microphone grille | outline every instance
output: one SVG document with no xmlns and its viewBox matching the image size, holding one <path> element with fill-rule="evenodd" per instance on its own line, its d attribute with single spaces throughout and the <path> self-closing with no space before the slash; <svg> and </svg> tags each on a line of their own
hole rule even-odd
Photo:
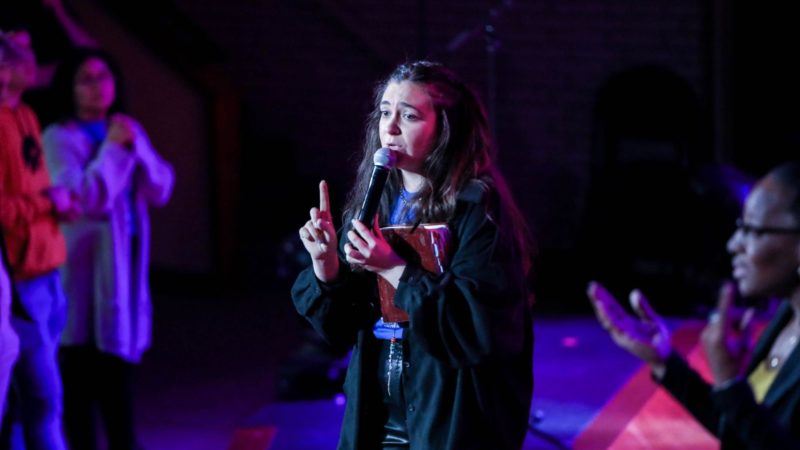
<svg viewBox="0 0 800 450">
<path fill-rule="evenodd" d="M 396 158 L 392 151 L 388 148 L 384 147 L 380 148 L 374 153 L 373 160 L 374 165 L 383 167 L 389 169 L 393 168 L 396 162 Z"/>
</svg>

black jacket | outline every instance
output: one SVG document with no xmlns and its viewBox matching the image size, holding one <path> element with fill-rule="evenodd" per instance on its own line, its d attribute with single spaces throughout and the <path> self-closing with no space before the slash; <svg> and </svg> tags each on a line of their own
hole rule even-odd
<svg viewBox="0 0 800 450">
<path fill-rule="evenodd" d="M 526 433 L 533 385 L 532 362 L 532 325 L 523 270 L 516 257 L 513 240 L 496 225 L 498 197 L 478 183 L 471 183 L 459 197 L 454 218 L 449 224 L 453 244 L 449 266 L 443 274 L 433 274 L 410 264 L 404 272 L 395 295 L 395 303 L 409 314 L 409 324 L 404 345 L 408 352 L 404 393 L 407 405 L 407 422 L 412 450 L 520 449 Z M 382 426 L 377 412 L 381 407 L 382 396 L 377 387 L 378 373 L 376 360 L 380 343 L 372 334 L 372 327 L 380 314 L 374 274 L 352 272 L 343 260 L 340 276 L 335 284 L 320 283 L 310 268 L 300 274 L 291 293 L 297 309 L 329 342 L 354 346 L 343 390 L 348 398 L 338 449 L 376 449 Z"/>
<path fill-rule="evenodd" d="M 751 389 L 746 379 L 739 380 L 722 390 L 715 391 L 680 357 L 673 355 L 668 361 L 662 385 L 696 417 L 707 429 L 719 437 L 722 450 L 742 449 L 791 450 L 800 449 L 800 345 L 794 350 L 777 375 L 761 404 L 756 403 Z M 746 372 L 750 374 L 764 361 L 774 341 L 793 315 L 791 306 L 787 303 L 781 306 L 758 341 Z"/>
</svg>

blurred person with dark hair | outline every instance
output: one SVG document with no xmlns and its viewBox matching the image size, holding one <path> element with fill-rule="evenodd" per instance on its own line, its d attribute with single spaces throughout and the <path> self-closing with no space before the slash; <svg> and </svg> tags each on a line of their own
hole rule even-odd
<svg viewBox="0 0 800 450">
<path fill-rule="evenodd" d="M 64 239 L 58 227 L 58 220 L 72 221 L 79 213 L 79 207 L 69 189 L 51 183 L 42 153 L 39 124 L 35 115 L 21 100 L 22 94 L 32 81 L 35 71 L 35 59 L 23 36 L 0 33 L 0 44 L 4 57 L 2 72 L 7 72 L 0 86 L 0 223 L 6 246 L 6 255 L 13 277 L 14 287 L 23 308 L 28 317 L 12 316 L 12 324 L 20 339 L 19 354 L 13 374 L 13 384 L 20 400 L 19 404 L 26 449 L 64 449 L 61 427 L 62 405 L 62 387 L 56 359 L 59 338 L 65 322 L 66 302 L 57 268 L 65 261 L 66 251 Z"/>
<path fill-rule="evenodd" d="M 76 193 L 84 214 L 80 219 L 62 228 L 67 240 L 67 262 L 63 269 L 64 287 L 70 299 L 66 327 L 62 340 L 61 359 L 65 393 L 65 431 L 72 448 L 87 450 L 97 448 L 96 411 L 102 416 L 110 449 L 133 449 L 138 445 L 135 431 L 132 393 L 134 368 L 151 344 L 151 304 L 148 278 L 150 227 L 148 211 L 151 206 L 162 206 L 170 199 L 174 181 L 173 168 L 155 151 L 141 124 L 124 113 L 122 76 L 116 63 L 106 52 L 95 49 L 78 49 L 62 61 L 56 72 L 53 83 L 53 102 L 59 120 L 45 129 L 43 138 L 47 163 L 55 181 L 68 187 Z"/>
<path fill-rule="evenodd" d="M 717 310 L 712 315 L 700 338 L 713 375 L 713 383 L 707 383 L 673 350 L 667 326 L 638 290 L 631 291 L 630 302 L 638 317 L 627 314 L 612 296 L 597 282 L 590 284 L 588 292 L 598 318 L 617 344 L 649 364 L 654 378 L 692 413 L 699 422 L 719 438 L 723 449 L 800 449 L 800 282 L 800 161 L 780 164 L 758 182 L 746 199 L 742 216 L 727 244 L 732 260 L 734 283 L 726 283 L 720 291 Z M 753 308 L 742 311 L 733 304 L 737 288 L 744 298 L 764 297 L 779 298 L 782 303 L 755 345 L 751 345 Z"/>
<path fill-rule="evenodd" d="M 532 327 L 526 282 L 528 255 L 526 228 L 493 159 L 493 147 L 485 111 L 474 92 L 452 72 L 440 64 L 422 61 L 401 65 L 376 88 L 373 109 L 368 118 L 360 167 L 344 213 L 344 227 L 338 236 L 333 226 L 326 182 L 320 183 L 320 205 L 311 210 L 310 219 L 298 232 L 313 265 L 299 275 L 292 292 L 296 308 L 330 343 L 353 348 L 344 386 L 347 402 L 338 449 L 520 449 L 526 433 L 532 390 Z M 452 244 L 443 272 L 434 274 L 413 258 L 401 257 L 376 226 L 446 223 Z M 375 220 L 363 223 L 356 219 L 369 184 L 375 150 L 387 147 L 398 161 L 388 176 Z M 408 315 L 406 320 L 393 320 L 382 311 L 375 284 L 385 282 L 395 288 L 394 303 Z"/>
</svg>

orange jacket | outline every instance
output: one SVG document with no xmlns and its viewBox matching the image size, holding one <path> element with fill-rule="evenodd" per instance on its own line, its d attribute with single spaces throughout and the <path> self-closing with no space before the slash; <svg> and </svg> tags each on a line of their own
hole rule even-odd
<svg viewBox="0 0 800 450">
<path fill-rule="evenodd" d="M 58 268 L 66 259 L 66 245 L 54 215 L 52 202 L 44 192 L 50 185 L 50 178 L 43 157 L 39 123 L 33 111 L 24 104 L 14 109 L 0 105 L 0 223 L 5 237 L 9 261 L 15 280 L 25 280 L 39 276 Z M 26 140 L 35 145 L 24 145 Z"/>
</svg>

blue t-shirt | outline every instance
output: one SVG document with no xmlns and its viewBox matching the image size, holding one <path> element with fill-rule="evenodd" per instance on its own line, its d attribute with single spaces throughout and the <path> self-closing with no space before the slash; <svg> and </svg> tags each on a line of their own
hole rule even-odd
<svg viewBox="0 0 800 450">
<path fill-rule="evenodd" d="M 388 225 L 412 224 L 416 218 L 416 207 L 410 207 L 414 200 L 415 195 L 402 188 L 394 202 Z M 384 322 L 380 317 L 373 327 L 373 333 L 377 338 L 386 340 L 393 339 L 402 339 L 405 327 L 401 324 Z"/>
<path fill-rule="evenodd" d="M 411 207 L 411 204 L 414 202 L 416 194 L 406 191 L 405 188 L 401 188 L 394 202 L 389 221 L 389 225 L 409 224 L 413 223 L 416 218 L 416 207 Z"/>
</svg>

